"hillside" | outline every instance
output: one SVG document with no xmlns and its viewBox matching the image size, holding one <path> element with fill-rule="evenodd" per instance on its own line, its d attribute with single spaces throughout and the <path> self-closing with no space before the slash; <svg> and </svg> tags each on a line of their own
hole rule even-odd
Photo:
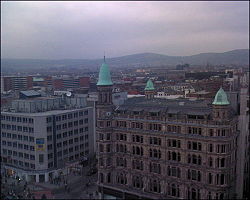
<svg viewBox="0 0 250 200">
<path fill-rule="evenodd" d="M 231 65 L 229 64 L 245 65 L 249 64 L 249 49 L 239 49 L 221 53 L 203 53 L 195 55 L 189 56 L 171 56 L 159 54 L 151 53 L 146 53 L 136 54 L 118 57 L 112 58 L 107 58 L 106 61 L 110 66 L 118 67 L 135 66 L 146 66 L 169 65 L 176 65 L 182 63 L 188 63 L 192 65 L 205 65 L 208 63 L 214 65 Z M 22 69 L 60 67 L 74 67 L 78 68 L 83 67 L 88 67 L 99 66 L 103 61 L 103 59 L 97 59 L 93 60 L 89 59 L 70 59 L 56 60 L 34 59 L 1 59 L 1 64 L 2 70 L 7 69 L 16 69 L 14 70 Z"/>
</svg>

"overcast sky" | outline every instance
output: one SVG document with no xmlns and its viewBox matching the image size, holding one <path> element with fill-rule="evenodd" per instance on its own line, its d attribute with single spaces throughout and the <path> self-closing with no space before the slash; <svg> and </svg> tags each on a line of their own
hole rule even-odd
<svg viewBox="0 0 250 200">
<path fill-rule="evenodd" d="M 142 2 L 110 2 L 106 1 L 86 2 L 71 2 L 67 1 L 57 2 L 5 2 L 1 1 L 1 52 L 2 58 L 40 58 L 44 59 L 85 58 L 102 58 L 104 50 L 107 57 L 113 57 L 146 52 L 159 53 L 173 56 L 177 55 L 181 56 L 190 55 L 206 52 L 223 52 L 235 49 L 249 48 L 249 2 L 234 2 L 230 1 L 218 2 L 152 2 L 148 1 Z"/>
</svg>

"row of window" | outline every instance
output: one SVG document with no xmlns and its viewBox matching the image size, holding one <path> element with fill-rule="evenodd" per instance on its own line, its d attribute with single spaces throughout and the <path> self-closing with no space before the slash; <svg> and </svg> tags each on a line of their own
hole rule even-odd
<svg viewBox="0 0 250 200">
<path fill-rule="evenodd" d="M 117 121 L 116 124 L 117 127 L 122 127 L 126 128 L 127 127 L 138 129 L 144 129 L 143 123 L 136 122 L 132 122 L 131 125 L 131 127 L 128 125 L 130 124 L 125 121 Z M 213 129 L 209 129 L 209 136 L 229 136 L 231 133 L 231 129 L 217 129 L 216 131 Z M 202 128 L 192 127 L 188 127 L 188 132 L 189 134 L 193 134 L 202 135 L 203 131 Z M 181 133 L 181 126 L 172 125 L 168 125 L 167 128 L 167 132 L 180 133 Z M 162 129 L 162 125 L 160 124 L 155 124 L 149 123 L 151 124 L 148 124 L 146 129 L 150 130 L 161 131 Z"/>
<path fill-rule="evenodd" d="M 149 178 L 147 190 L 150 192 L 159 193 L 161 193 L 163 188 L 162 187 L 161 181 L 159 179 Z M 167 186 L 167 194 L 170 196 L 176 197 L 180 197 L 180 189 L 180 185 L 173 183 L 168 183 Z M 142 176 L 136 175 L 132 177 L 132 185 L 134 188 L 143 189 L 145 184 Z M 201 193 L 200 189 L 194 188 L 188 188 L 187 195 L 189 199 L 200 199 L 201 197 Z M 120 184 L 125 185 L 128 183 L 127 178 L 127 174 L 122 172 L 120 172 L 116 174 L 116 183 Z M 222 193 L 216 193 L 215 199 L 224 199 L 226 194 Z M 107 173 L 106 179 L 107 183 L 111 183 L 111 173 Z M 104 174 L 100 173 L 99 180 L 102 184 L 104 181 Z M 208 191 L 208 199 L 212 199 L 212 193 Z"/>
<path fill-rule="evenodd" d="M 6 155 L 16 157 L 27 159 L 31 160 L 35 160 L 35 155 L 25 153 L 21 152 L 14 151 L 5 149 L 3 149 L 3 155 Z"/>
<path fill-rule="evenodd" d="M 11 163 L 15 165 L 16 166 L 18 166 L 22 168 L 26 168 L 35 169 L 35 164 L 27 162 L 24 162 L 19 160 L 19 161 L 15 159 L 14 159 L 11 161 L 8 162 Z"/>
<path fill-rule="evenodd" d="M 86 111 L 81 111 L 72 113 L 66 114 L 60 116 L 56 116 L 55 120 L 58 121 L 60 121 L 68 119 L 76 118 L 86 115 L 84 116 L 88 115 L 88 110 L 84 110 Z M 47 124 L 48 123 L 52 122 L 52 117 L 47 117 L 46 120 Z"/>
<path fill-rule="evenodd" d="M 25 141 L 34 142 L 34 137 L 30 136 L 26 136 L 17 134 L 2 132 L 2 137 L 5 138 L 10 138 L 19 140 L 23 141 L 21 140 Z"/>
<path fill-rule="evenodd" d="M 56 130 L 63 130 L 68 128 L 72 128 L 72 127 L 78 126 L 78 121 L 76 121 L 74 122 L 74 126 L 73 126 L 73 122 L 68 122 L 68 126 L 67 123 L 60 125 L 56 125 Z M 52 128 L 53 130 L 52 126 L 48 126 L 47 128 L 47 132 L 52 132 Z M 81 125 L 83 124 L 83 120 L 79 120 L 79 124 Z M 87 127 L 85 127 L 85 132 L 86 130 L 87 129 L 89 128 Z M 86 121 L 86 123 L 88 123 L 88 119 L 84 121 Z"/>
<path fill-rule="evenodd" d="M 1 115 L 1 121 L 3 120 L 15 122 L 29 123 L 33 124 L 34 122 L 35 121 L 31 118 L 20 117 L 10 116 Z"/>
<path fill-rule="evenodd" d="M 73 130 L 67 132 L 59 133 L 56 135 L 56 138 L 59 139 L 73 136 L 74 135 L 78 135 L 78 133 L 83 133 L 87 131 L 88 131 L 88 127 L 84 127 L 86 128 L 75 129 L 73 133 Z M 53 136 L 52 135 L 48 135 L 47 137 L 47 141 L 52 141 Z"/>
<path fill-rule="evenodd" d="M 56 130 L 60 130 L 70 128 L 74 126 L 76 126 L 86 124 L 88 123 L 88 118 L 86 118 L 83 120 L 84 119 L 77 121 L 79 120 L 72 122 L 65 123 L 57 125 L 56 126 Z"/>
<path fill-rule="evenodd" d="M 8 141 L 8 142 L 4 140 L 2 140 L 2 145 L 5 146 L 11 147 L 15 148 L 28 150 L 32 151 L 36 150 L 34 148 L 34 146 L 32 146 L 28 145 L 15 142 Z"/>
<path fill-rule="evenodd" d="M 56 138 L 59 139 L 73 136 L 73 133 L 74 133 L 74 135 L 78 135 L 78 133 L 82 133 L 85 132 L 83 128 L 81 129 L 75 129 L 74 132 L 73 131 L 72 131 L 61 133 L 56 134 Z M 87 137 L 86 140 L 87 138 L 88 140 L 88 135 L 86 136 L 85 134 L 85 137 Z M 84 129 L 87 130 L 89 129 Z"/>
<path fill-rule="evenodd" d="M 19 126 L 7 124 L 1 124 L 1 127 L 4 131 L 4 129 L 9 130 L 24 132 L 32 133 L 34 132 L 34 128 L 30 127 L 23 126 Z"/>
</svg>

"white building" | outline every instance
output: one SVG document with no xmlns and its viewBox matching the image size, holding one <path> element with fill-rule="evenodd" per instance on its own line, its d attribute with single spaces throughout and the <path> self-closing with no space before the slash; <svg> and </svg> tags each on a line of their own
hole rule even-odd
<svg viewBox="0 0 250 200">
<path fill-rule="evenodd" d="M 94 155 L 94 116 L 93 107 L 88 107 L 83 99 L 80 103 L 73 99 L 61 100 L 57 98 L 36 98 L 32 100 L 18 100 L 13 102 L 15 108 L 9 111 L 1 112 L 1 156 L 2 164 L 1 169 L 13 176 L 18 176 L 27 181 L 46 182 L 51 178 L 57 177 L 60 173 L 67 174 L 70 166 L 75 167 L 79 167 L 79 162 L 91 157 Z"/>
</svg>

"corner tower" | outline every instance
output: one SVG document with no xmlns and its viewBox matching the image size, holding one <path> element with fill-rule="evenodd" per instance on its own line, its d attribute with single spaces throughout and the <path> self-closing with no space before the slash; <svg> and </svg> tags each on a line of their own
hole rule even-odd
<svg viewBox="0 0 250 200">
<path fill-rule="evenodd" d="M 109 68 L 105 61 L 105 56 L 104 58 L 104 62 L 100 68 L 99 77 L 97 85 L 98 99 L 96 107 L 97 113 L 97 125 L 96 129 L 97 147 L 98 171 L 98 182 L 99 192 L 103 193 L 103 189 L 104 185 L 112 183 L 112 175 L 111 173 L 113 168 L 112 157 L 114 147 L 112 141 L 112 124 L 114 105 L 113 107 L 112 96 L 113 84 L 111 78 Z"/>
<path fill-rule="evenodd" d="M 212 104 L 213 106 L 213 119 L 221 121 L 229 119 L 229 107 L 230 103 L 227 98 L 227 94 L 225 92 L 221 87 L 216 94 L 216 95 Z"/>
<path fill-rule="evenodd" d="M 144 90 L 145 91 L 145 95 L 146 99 L 153 99 L 154 97 L 155 89 L 152 81 L 149 79 L 147 82 L 146 86 Z"/>
</svg>

